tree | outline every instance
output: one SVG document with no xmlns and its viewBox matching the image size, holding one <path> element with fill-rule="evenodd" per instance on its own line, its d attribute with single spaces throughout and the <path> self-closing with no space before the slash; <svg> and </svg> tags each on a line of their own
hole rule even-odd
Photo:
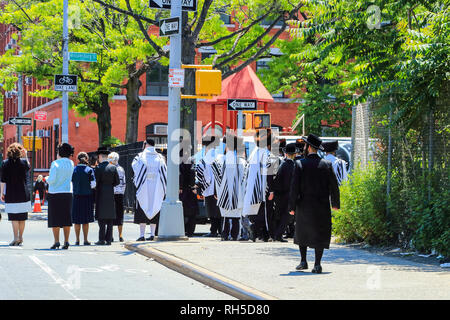
<svg viewBox="0 0 450 320">
<path fill-rule="evenodd" d="M 302 5 L 298 0 L 294 5 L 289 1 L 272 0 L 268 1 L 257 0 L 247 1 L 245 11 L 239 0 L 228 1 L 222 0 L 204 0 L 198 2 L 198 12 L 183 12 L 182 37 L 183 48 L 182 57 L 182 64 L 195 64 L 196 48 L 209 46 L 214 48 L 217 52 L 215 56 L 205 60 L 205 63 L 213 63 L 214 67 L 222 70 L 225 78 L 239 71 L 260 57 L 269 55 L 270 48 L 276 40 L 287 28 L 287 21 L 293 19 Z M 92 0 L 98 4 L 127 16 L 132 17 L 139 25 L 142 35 L 160 56 L 167 56 L 168 52 L 156 43 L 156 39 L 149 33 L 148 26 L 157 24 L 157 20 L 152 18 L 157 16 L 162 17 L 168 13 L 164 10 L 147 9 L 140 7 L 139 3 L 134 3 L 127 0 L 123 3 L 106 0 Z M 194 121 L 196 117 L 196 100 L 182 100 L 181 127 L 194 133 Z M 186 71 L 184 94 L 193 94 L 195 90 L 194 72 L 190 70 Z M 231 32 L 220 18 L 220 14 L 232 15 L 238 26 L 237 30 Z M 265 19 L 269 21 L 269 27 L 265 28 L 259 25 Z M 281 21 L 281 27 L 274 32 L 274 26 Z"/>
</svg>

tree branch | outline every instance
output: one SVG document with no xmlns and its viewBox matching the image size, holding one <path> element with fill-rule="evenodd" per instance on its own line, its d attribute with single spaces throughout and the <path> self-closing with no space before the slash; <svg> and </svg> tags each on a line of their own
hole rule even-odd
<svg viewBox="0 0 450 320">
<path fill-rule="evenodd" d="M 138 19 L 149 23 L 154 25 L 158 25 L 158 23 L 154 20 L 141 15 L 135 13 L 131 10 L 128 11 L 112 5 L 106 3 L 106 2 L 99 0 L 91 0 L 105 7 L 116 11 L 126 15 L 131 16 L 136 19 Z"/>
<path fill-rule="evenodd" d="M 206 20 L 207 15 L 210 7 L 213 1 L 214 0 L 205 0 L 203 5 L 201 13 L 196 26 L 192 34 L 192 39 L 196 42 L 198 41 L 198 37 L 201 30 Z"/>
</svg>

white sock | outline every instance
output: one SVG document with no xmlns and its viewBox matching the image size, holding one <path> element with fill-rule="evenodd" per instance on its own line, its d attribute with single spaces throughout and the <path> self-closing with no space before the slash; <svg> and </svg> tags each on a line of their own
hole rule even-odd
<svg viewBox="0 0 450 320">
<path fill-rule="evenodd" d="M 150 224 L 150 234 L 151 236 L 155 236 L 156 230 L 156 224 Z"/>
<path fill-rule="evenodd" d="M 141 223 L 140 226 L 140 237 L 145 237 L 145 231 L 146 225 L 145 223 Z"/>
</svg>

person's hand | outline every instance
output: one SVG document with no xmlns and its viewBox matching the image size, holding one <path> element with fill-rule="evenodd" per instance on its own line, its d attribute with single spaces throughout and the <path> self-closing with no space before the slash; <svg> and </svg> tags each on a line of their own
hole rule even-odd
<svg viewBox="0 0 450 320">
<path fill-rule="evenodd" d="M 5 196 L 3 193 L 1 196 L 1 201 L 4 202 L 5 200 Z"/>
<path fill-rule="evenodd" d="M 217 196 L 215 194 L 214 196 L 215 200 L 218 200 Z"/>
<path fill-rule="evenodd" d="M 197 194 L 197 189 L 192 189 L 192 192 L 195 194 Z"/>
<path fill-rule="evenodd" d="M 179 194 L 183 193 L 182 192 L 182 189 L 179 189 Z"/>
<path fill-rule="evenodd" d="M 295 211 L 293 210 L 288 213 L 293 216 L 295 215 Z"/>
<path fill-rule="evenodd" d="M 273 200 L 274 196 L 274 194 L 275 193 L 271 192 L 270 191 L 268 199 L 269 201 Z"/>
<path fill-rule="evenodd" d="M 332 207 L 332 210 L 336 210 L 335 211 L 340 209 L 336 207 Z"/>
</svg>

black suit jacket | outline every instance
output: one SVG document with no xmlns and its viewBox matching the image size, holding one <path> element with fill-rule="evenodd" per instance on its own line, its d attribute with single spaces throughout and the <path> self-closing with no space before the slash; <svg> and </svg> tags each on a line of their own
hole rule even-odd
<svg viewBox="0 0 450 320">
<path fill-rule="evenodd" d="M 98 165 L 95 169 L 96 187 L 96 209 L 95 216 L 97 220 L 112 219 L 116 218 L 115 204 L 114 197 L 114 187 L 120 183 L 119 175 L 115 166 L 110 164 L 106 160 Z"/>
</svg>

